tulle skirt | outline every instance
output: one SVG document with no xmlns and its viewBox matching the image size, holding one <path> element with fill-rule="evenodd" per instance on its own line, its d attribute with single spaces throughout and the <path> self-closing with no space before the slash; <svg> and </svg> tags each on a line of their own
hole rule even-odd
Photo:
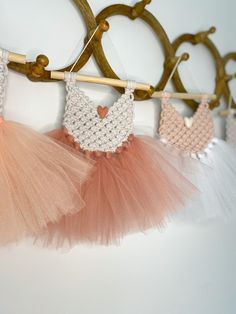
<svg viewBox="0 0 236 314">
<path fill-rule="evenodd" d="M 39 233 L 50 222 L 57 222 L 63 215 L 75 213 L 85 205 L 80 193 L 80 190 L 83 183 L 88 176 L 93 167 L 92 163 L 87 160 L 64 149 L 49 138 L 19 124 L 14 122 L 10 122 L 5 121 L 1 117 L 0 126 L 0 235 L 0 245 L 19 240 L 26 235 Z"/>
<path fill-rule="evenodd" d="M 167 215 L 184 206 L 189 198 L 197 191 L 193 185 L 188 181 L 172 166 L 168 162 L 168 154 L 164 154 L 161 143 L 156 140 L 146 136 L 135 137 L 128 149 L 119 154 L 115 154 L 109 159 L 104 156 L 96 159 L 96 168 L 92 175 L 91 179 L 84 184 L 82 190 L 82 194 L 86 204 L 80 212 L 73 215 L 65 215 L 58 223 L 54 224 L 50 223 L 45 231 L 43 230 L 41 239 L 43 239 L 45 245 L 54 245 L 58 247 L 69 244 L 71 246 L 78 243 L 85 243 L 106 245 L 113 244 L 118 244 L 122 237 L 132 232 L 144 231 L 150 228 L 163 226 Z M 50 134 L 50 135 L 66 144 L 67 138 L 62 130 L 57 130 Z"/>
<path fill-rule="evenodd" d="M 182 162 L 180 167 L 176 163 L 176 156 L 179 155 L 181 160 L 183 160 L 183 154 L 179 151 L 172 148 L 170 156 L 174 154 L 175 158 L 170 158 L 169 161 L 175 166 L 182 169 L 183 175 L 196 186 L 201 193 L 199 195 L 196 199 L 190 201 L 186 207 L 172 215 L 171 218 L 179 222 L 196 223 L 202 223 L 211 220 L 222 220 L 226 221 L 235 216 L 236 210 L 236 195 L 235 191 L 236 187 L 236 150 L 224 141 L 219 139 L 213 139 L 208 148 L 203 153 L 196 156 L 184 156 L 187 161 L 185 164 L 188 165 L 188 159 L 196 160 L 195 161 L 194 171 L 189 171 Z M 166 146 L 167 152 L 171 148 Z"/>
</svg>

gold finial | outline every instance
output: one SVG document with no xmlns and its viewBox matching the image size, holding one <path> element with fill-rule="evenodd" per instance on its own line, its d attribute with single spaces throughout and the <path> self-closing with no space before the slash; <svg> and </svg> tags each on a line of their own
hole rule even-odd
<svg viewBox="0 0 236 314">
<path fill-rule="evenodd" d="M 201 43 L 205 41 L 211 33 L 212 34 L 216 32 L 216 26 L 215 28 L 214 26 L 209 29 L 209 30 L 197 33 L 194 37 L 195 44 Z"/>
<path fill-rule="evenodd" d="M 165 68 L 169 68 L 171 71 L 180 57 L 180 62 L 185 61 L 187 61 L 190 57 L 188 53 L 184 53 L 180 56 L 175 56 L 167 58 L 165 64 Z"/>
<path fill-rule="evenodd" d="M 147 5 L 151 3 L 151 0 L 143 0 L 135 4 L 133 8 L 131 9 L 131 13 L 132 19 L 135 19 L 140 16 L 143 12 L 146 6 Z"/>
</svg>

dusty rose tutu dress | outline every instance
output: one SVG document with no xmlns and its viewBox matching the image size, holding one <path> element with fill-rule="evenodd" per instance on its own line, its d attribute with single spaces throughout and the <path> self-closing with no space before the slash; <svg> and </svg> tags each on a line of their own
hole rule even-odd
<svg viewBox="0 0 236 314">
<path fill-rule="evenodd" d="M 64 149 L 46 136 L 38 133 L 16 122 L 6 121 L 3 117 L 3 110 L 4 98 L 7 80 L 8 68 L 7 69 L 8 52 L 0 50 L 0 245 L 19 240 L 24 236 L 30 234 L 37 234 L 50 222 L 56 222 L 62 215 L 76 212 L 84 206 L 84 202 L 80 195 L 79 188 L 87 177 L 92 167 L 89 161 L 82 157 L 75 155 Z"/>
<path fill-rule="evenodd" d="M 186 168 L 182 167 L 183 174 L 198 188 L 200 192 L 197 198 L 173 216 L 179 221 L 188 222 L 203 222 L 212 219 L 220 219 L 227 220 L 236 214 L 236 195 L 235 191 L 236 183 L 236 150 L 224 141 L 214 137 L 214 125 L 212 116 L 207 101 L 207 97 L 203 97 L 195 114 L 190 118 L 183 118 L 170 103 L 168 93 L 163 93 L 162 102 L 162 109 L 159 132 L 161 140 L 165 145 L 166 149 L 170 152 L 169 157 L 171 162 L 171 154 L 175 156 L 174 161 L 178 155 L 188 161 L 192 160 L 196 162 L 193 171 L 186 170 Z"/>
<path fill-rule="evenodd" d="M 79 242 L 94 243 L 105 245 L 116 243 L 126 234 L 137 231 L 144 231 L 150 228 L 162 226 L 166 215 L 185 205 L 185 201 L 195 192 L 195 187 L 190 183 L 168 163 L 168 156 L 163 153 L 162 144 L 150 137 L 133 135 L 133 92 L 136 84 L 130 81 L 124 93 L 110 108 L 95 105 L 80 89 L 73 73 L 65 73 L 66 78 L 67 98 L 63 124 L 65 129 L 56 130 L 50 133 L 55 139 L 72 146 L 81 151 L 88 157 L 96 161 L 96 168 L 90 180 L 83 186 L 82 191 L 86 206 L 76 215 L 65 215 L 57 224 L 49 224 L 43 235 L 46 244 L 53 244 L 59 247 L 65 244 L 73 245 Z"/>
</svg>

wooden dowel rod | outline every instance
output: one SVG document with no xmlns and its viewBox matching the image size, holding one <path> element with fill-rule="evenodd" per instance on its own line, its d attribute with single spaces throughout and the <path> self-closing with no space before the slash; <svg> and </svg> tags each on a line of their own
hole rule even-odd
<svg viewBox="0 0 236 314">
<path fill-rule="evenodd" d="M 26 57 L 25 55 L 12 52 L 9 52 L 8 55 L 8 61 L 13 62 L 19 63 L 22 64 L 26 64 Z M 3 51 L 0 47 L 0 56 L 2 56 L 2 51 Z"/>
<path fill-rule="evenodd" d="M 231 112 L 235 114 L 236 113 L 236 109 L 229 109 L 231 110 L 226 109 L 221 111 L 220 110 L 219 114 L 221 117 L 225 117 L 229 115 L 230 111 Z"/>
<path fill-rule="evenodd" d="M 83 82 L 93 83 L 107 85 L 112 86 L 125 88 L 127 85 L 127 81 L 117 79 L 113 79 L 109 78 L 92 76 L 82 75 L 77 75 L 76 78 L 76 80 Z M 51 71 L 51 78 L 54 79 L 60 80 L 64 80 L 64 72 L 56 71 Z M 136 82 L 136 89 L 140 90 L 149 91 L 151 87 L 149 84 L 142 83 Z"/>
<path fill-rule="evenodd" d="M 26 64 L 26 56 L 22 54 L 12 53 L 14 52 L 9 52 L 8 60 L 11 62 L 14 62 L 22 64 Z"/>
<path fill-rule="evenodd" d="M 83 82 L 101 84 L 112 86 L 121 87 L 125 88 L 127 85 L 127 81 L 102 77 L 91 76 L 83 75 L 76 75 L 76 80 Z M 200 100 L 202 98 L 203 94 L 198 94 L 178 93 L 171 93 L 169 94 L 171 98 L 180 99 L 198 99 Z M 64 72 L 56 71 L 51 71 L 51 78 L 54 79 L 60 80 L 64 80 L 65 77 Z M 143 83 L 140 83 L 136 82 L 136 89 L 140 90 L 149 91 L 151 90 L 151 85 Z M 155 92 L 150 96 L 153 98 L 161 98 L 162 96 L 162 92 Z M 212 95 L 207 95 L 210 100 L 214 100 L 217 98 L 214 94 Z"/>
<path fill-rule="evenodd" d="M 205 95 L 207 96 L 209 100 L 216 100 L 217 98 L 218 97 L 214 94 L 202 94 L 184 93 L 168 93 L 170 95 L 170 99 L 171 98 L 186 100 L 201 100 L 201 98 Z M 157 91 L 159 92 L 154 92 L 151 97 L 154 98 L 161 98 L 163 93 L 164 92 Z"/>
</svg>

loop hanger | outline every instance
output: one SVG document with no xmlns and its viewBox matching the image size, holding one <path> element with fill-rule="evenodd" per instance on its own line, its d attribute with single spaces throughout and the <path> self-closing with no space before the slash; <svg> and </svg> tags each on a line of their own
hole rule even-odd
<svg viewBox="0 0 236 314">
<path fill-rule="evenodd" d="M 72 72 L 77 63 L 87 48 L 92 40 L 96 34 L 100 27 L 100 25 L 98 25 L 94 31 L 84 47 L 74 63 L 73 64 L 69 72 Z"/>
<path fill-rule="evenodd" d="M 168 93 L 168 98 L 172 98 L 185 100 L 186 99 L 198 100 L 202 100 L 203 97 L 207 96 L 208 101 L 209 99 L 213 100 L 217 99 L 217 96 L 214 94 L 207 94 L 181 93 Z M 163 97 L 165 97 L 166 93 L 165 92 L 166 88 L 171 80 L 177 69 L 177 68 L 181 61 L 182 56 L 180 56 L 177 60 L 175 65 L 167 81 L 163 90 L 163 91 L 158 92 L 154 92 L 152 95 L 152 98 L 159 98 L 163 99 Z"/>
<path fill-rule="evenodd" d="M 122 80 L 103 77 L 92 76 L 82 75 L 77 74 L 77 72 L 72 72 L 76 63 L 77 63 L 81 56 L 84 52 L 90 43 L 90 42 L 96 34 L 99 28 L 99 26 L 97 26 L 97 27 L 86 44 L 78 57 L 72 66 L 69 73 L 73 73 L 73 78 L 76 80 L 83 82 L 101 84 L 110 86 L 123 87 L 121 88 L 136 89 L 143 90 L 148 92 L 152 91 L 153 87 L 151 85 L 143 83 L 139 83 L 131 81 Z M 69 74 L 66 74 L 69 72 L 51 71 L 51 78 L 53 79 L 62 80 L 66 80 L 69 78 L 67 78 Z"/>
</svg>

